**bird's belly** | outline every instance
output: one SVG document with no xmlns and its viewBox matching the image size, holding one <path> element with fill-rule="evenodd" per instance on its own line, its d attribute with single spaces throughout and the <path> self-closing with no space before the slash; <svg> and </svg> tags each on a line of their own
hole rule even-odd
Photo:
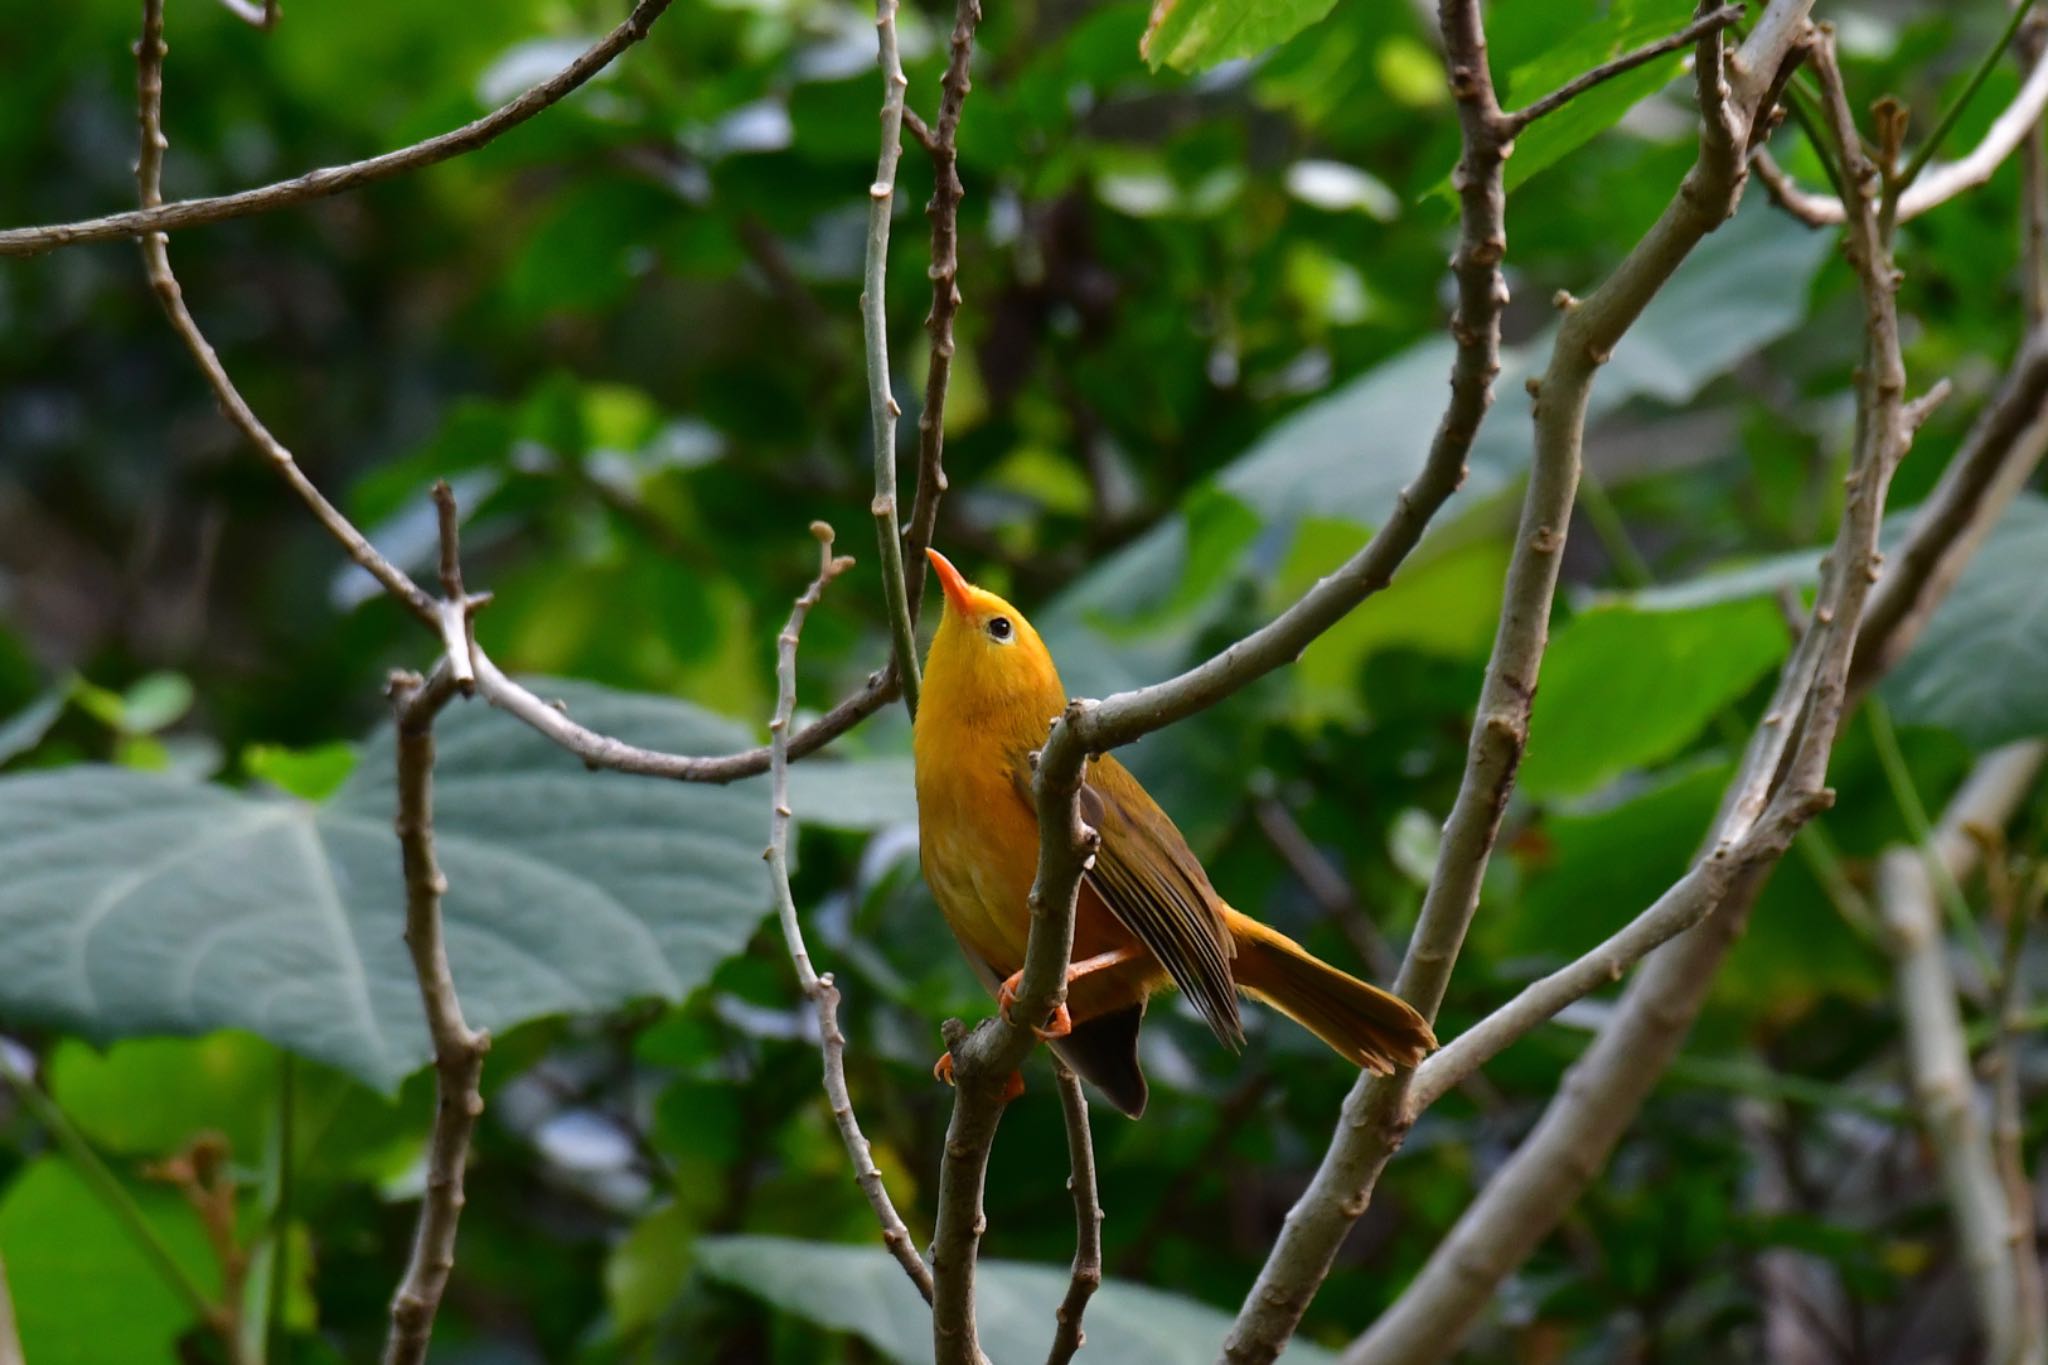
<svg viewBox="0 0 2048 1365">
<path fill-rule="evenodd" d="M 1021 968 L 1029 929 L 1029 888 L 1035 868 L 1035 828 L 1023 842 L 994 836 L 975 822 L 926 821 L 921 832 L 921 859 L 927 882 L 947 922 L 964 947 L 1002 978 Z M 1027 851 L 1024 858 L 1015 857 L 1014 845 Z"/>
</svg>

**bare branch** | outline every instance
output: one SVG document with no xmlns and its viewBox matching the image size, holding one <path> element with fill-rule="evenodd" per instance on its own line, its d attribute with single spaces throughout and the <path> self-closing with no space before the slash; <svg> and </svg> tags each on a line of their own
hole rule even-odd
<svg viewBox="0 0 2048 1365">
<path fill-rule="evenodd" d="M 2007 856 L 2004 838 L 1990 836 L 1998 830 L 1975 823 L 1972 814 L 1954 822 L 1982 846 L 1995 912 L 2004 918 L 2004 949 L 2000 966 L 1995 1036 L 1987 1061 L 1993 1084 L 1992 1150 L 2006 1201 L 2016 1303 L 2014 1360 L 2039 1361 L 2048 1345 L 2048 1288 L 2044 1283 L 2036 1230 L 2035 1202 L 2024 1143 L 2024 1113 L 2018 1044 L 2025 1027 L 2029 993 L 2022 964 L 2030 931 L 2048 889 L 2048 870 L 2036 867 L 2028 885 L 2018 885 Z M 2038 770 L 2048 755 L 2048 745 L 2038 741 L 2010 746 L 1986 758 L 1978 768 L 2013 762 Z M 1953 807 L 1943 823 L 1949 825 L 1955 814 Z"/>
<path fill-rule="evenodd" d="M 476 121 L 414 145 L 345 165 L 315 170 L 294 179 L 218 197 L 147 205 L 142 209 L 78 222 L 0 230 L 0 257 L 30 255 L 72 244 L 133 238 L 251 215 L 334 195 L 442 161 L 475 150 L 555 104 L 596 75 L 628 47 L 641 40 L 672 0 L 639 0 L 629 17 L 554 76 Z"/>
<path fill-rule="evenodd" d="M 1619 56 L 1583 74 L 1524 108 L 1504 115 L 1504 126 L 1510 136 L 1517 136 L 1531 124 L 1596 86 L 1656 59 L 1695 44 L 1703 35 L 1738 24 L 1743 14 L 1741 6 L 1730 4 L 1701 15 L 1685 28 L 1669 36 Z"/>
<path fill-rule="evenodd" d="M 1957 161 L 1930 165 L 1899 195 L 1895 217 L 1899 223 L 1911 220 L 1988 181 L 2003 163 L 2037 127 L 2048 107 L 2048 64 L 2035 64 L 2012 101 L 1969 153 Z M 1840 197 L 1803 190 L 1775 164 L 1764 175 L 1774 197 L 1797 217 L 1811 225 L 1835 225 L 1847 221 Z"/>
<path fill-rule="evenodd" d="M 822 1084 L 858 1183 L 879 1223 L 885 1245 L 929 1304 L 933 1293 L 932 1278 L 890 1196 L 854 1112 L 844 1066 L 845 1038 L 838 1023 L 839 994 L 831 974 L 817 974 L 808 954 L 789 881 L 788 846 L 792 815 L 788 797 L 789 739 L 795 705 L 797 649 L 804 620 L 831 581 L 853 565 L 853 558 L 832 555 L 833 532 L 829 525 L 815 521 L 810 530 L 821 546 L 818 575 L 795 603 L 790 618 L 777 639 L 777 706 L 769 727 L 771 735 L 771 812 L 769 844 L 764 851 L 784 939 L 802 990 L 816 1010 L 822 1059 Z"/>
<path fill-rule="evenodd" d="M 1812 53 L 1848 156 L 1853 215 L 1847 249 L 1863 288 L 1868 350 L 1858 381 L 1858 435 L 1841 528 L 1826 560 L 1811 622 L 1794 651 L 1721 808 L 1705 865 L 1731 861 L 1724 885 L 1711 888 L 1707 922 L 1637 976 L 1617 1011 L 1529 1139 L 1488 1185 L 1400 1300 L 1346 1355 L 1347 1362 L 1423 1362 L 1447 1356 L 1499 1280 L 1529 1253 L 1591 1179 L 1680 1043 L 1716 966 L 1768 870 L 1799 824 L 1827 801 L 1824 769 L 1846 703 L 1859 623 L 1878 569 L 1877 539 L 1887 482 L 1912 440 L 1894 300 L 1898 279 L 1871 195 L 1877 174 L 1860 150 L 1826 40 Z M 1696 882 L 1709 875 L 1698 867 L 1626 934 L 1676 907 L 1697 918 Z"/>
<path fill-rule="evenodd" d="M 1054 723 L 1037 765 L 1034 793 L 1040 841 L 1037 870 L 1028 900 L 1031 920 L 1020 984 L 1009 1012 L 999 1011 L 970 1033 L 956 1021 L 947 1021 L 947 1044 L 954 1063 L 955 1096 L 941 1167 L 938 1216 L 932 1256 L 934 1279 L 934 1348 L 937 1365 L 973 1365 L 981 1358 L 974 1311 L 974 1281 L 980 1238 L 985 1228 L 982 1200 L 988 1157 L 1009 1093 L 1010 1078 L 1038 1041 L 1028 1028 L 1012 1023 L 1010 1018 L 1044 1020 L 1065 998 L 1079 880 L 1093 859 L 1099 836 L 1079 817 L 1078 800 L 1086 751 L 1081 729 L 1094 704 L 1073 700 Z"/>
<path fill-rule="evenodd" d="M 1872 595 L 1851 678 L 1861 689 L 1904 657 L 1973 554 L 2048 453 L 2048 330 L 2037 328 L 2026 337 L 2006 379 L 1944 471 L 1933 492 L 1918 506 L 1904 542 L 1889 558 L 1889 567 Z"/>
<path fill-rule="evenodd" d="M 1839 213 L 1839 200 L 1806 191 L 1773 158 L 1767 148 L 1759 148 L 1754 155 L 1752 165 L 1773 201 L 1793 217 L 1810 227 L 1820 227 L 1838 223 L 1840 219 L 1830 214 Z"/>
<path fill-rule="evenodd" d="M 896 427 L 900 409 L 891 392 L 887 332 L 886 280 L 888 248 L 907 82 L 900 59 L 895 18 L 899 0 L 877 0 L 878 63 L 884 80 L 880 149 L 875 177 L 869 188 L 869 213 L 861 307 L 873 446 L 874 496 L 870 507 L 876 523 L 882 579 L 891 635 L 893 664 L 907 710 L 914 716 L 918 702 L 919 676 L 914 620 L 909 609 L 897 504 Z"/>
<path fill-rule="evenodd" d="M 1724 77 L 1720 25 L 1713 25 L 1699 37 L 1696 70 L 1703 120 L 1699 159 L 1663 216 L 1604 284 L 1584 301 L 1571 300 L 1536 396 L 1535 457 L 1504 593 L 1501 622 L 1478 706 L 1463 782 L 1446 826 L 1439 861 L 1395 990 L 1428 1017 L 1435 1015 L 1473 913 L 1523 747 L 1578 475 L 1585 413 L 1594 378 L 1628 328 L 1697 242 L 1731 215 L 1741 192 L 1748 129 L 1765 111 L 1740 97 Z M 1333 1142 L 1309 1187 L 1291 1212 L 1225 1343 L 1224 1357 L 1234 1365 L 1276 1359 L 1323 1280 L 1347 1231 L 1368 1205 L 1373 1186 L 1413 1120 L 1407 1094 L 1413 1072 L 1385 1078 L 1362 1077 L 1347 1099 Z M 1761 20 L 1744 54 L 1747 67 L 1765 74 L 1747 98 L 1761 100 L 1804 30 Z M 1444 0 L 1446 52 L 1461 55 L 1483 41 L 1477 5 L 1469 0 Z M 1453 71 L 1475 65 L 1453 54 Z"/>
<path fill-rule="evenodd" d="M 935 125 L 927 128 L 906 109 L 905 121 L 932 158 L 935 189 L 926 209 L 931 225 L 930 277 L 933 298 L 925 324 L 931 341 L 925 390 L 919 425 L 918 483 L 907 530 L 906 612 L 914 628 L 926 584 L 925 549 L 932 544 L 940 500 L 949 485 L 943 468 L 944 418 L 955 348 L 954 323 L 962 300 L 958 284 L 958 212 L 965 191 L 958 174 L 958 128 L 969 91 L 975 31 L 981 18 L 980 0 L 957 0 L 948 65 L 941 79 L 941 100 Z"/>
<path fill-rule="evenodd" d="M 459 592 L 460 566 L 446 561 L 452 502 L 442 509 L 444 557 L 440 567 L 448 598 L 438 601 L 373 547 L 341 511 L 328 501 L 247 403 L 189 311 L 169 261 L 167 241 L 159 232 L 144 237 L 142 249 L 152 284 L 173 327 L 199 365 L 224 412 L 349 555 L 436 635 L 467 693 L 472 685 L 494 706 L 511 713 L 593 767 L 683 781 L 724 783 L 768 771 L 771 758 L 768 745 L 721 756 L 677 755 L 630 745 L 575 724 L 563 713 L 504 675 L 474 642 L 469 618 L 490 598 Z M 897 694 L 893 669 L 885 669 L 788 742 L 792 760 L 814 752 L 877 711 Z M 160 118 L 162 49 L 158 42 L 154 69 L 142 72 L 142 153 L 137 162 L 142 201 L 147 206 L 160 202 L 159 178 L 164 144 Z M 641 5 L 649 23 L 668 1 Z"/>
<path fill-rule="evenodd" d="M 1080 1081 L 1064 1062 L 1055 1058 L 1053 1067 L 1062 1107 L 1070 1159 L 1069 1189 L 1075 1206 L 1076 1246 L 1068 1290 L 1056 1312 L 1057 1328 L 1047 1365 L 1067 1365 L 1086 1340 L 1081 1321 L 1088 1302 L 1102 1281 L 1101 1225 L 1104 1215 L 1099 1199 L 1087 1104 Z"/>
<path fill-rule="evenodd" d="M 384 1365 L 420 1365 L 426 1358 L 434 1320 L 452 1270 L 459 1222 L 464 1203 L 463 1178 L 470 1141 L 484 1106 L 479 1085 L 490 1038 L 465 1024 L 446 952 L 441 905 L 448 885 L 435 859 L 432 796 L 435 716 L 458 689 L 453 669 L 445 659 L 425 681 L 405 674 L 394 677 L 390 695 L 397 721 L 397 829 L 403 858 L 406 895 L 406 942 L 414 964 L 429 1033 L 434 1044 L 437 1099 L 428 1145 L 426 1186 L 409 1263 L 392 1302 L 391 1326 L 383 1354 Z"/>
</svg>

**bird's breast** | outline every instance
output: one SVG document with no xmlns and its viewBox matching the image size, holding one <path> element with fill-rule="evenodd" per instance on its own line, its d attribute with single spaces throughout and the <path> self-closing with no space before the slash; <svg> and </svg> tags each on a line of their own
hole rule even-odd
<svg viewBox="0 0 2048 1365">
<path fill-rule="evenodd" d="M 965 947 L 1001 976 L 1021 968 L 1029 924 L 1028 894 L 1036 863 L 1037 831 L 1035 819 L 1018 795 L 1014 778 L 992 757 L 983 762 L 960 754 L 951 761 L 933 762 L 920 753 L 917 774 L 921 860 L 926 880 L 948 923 Z"/>
</svg>

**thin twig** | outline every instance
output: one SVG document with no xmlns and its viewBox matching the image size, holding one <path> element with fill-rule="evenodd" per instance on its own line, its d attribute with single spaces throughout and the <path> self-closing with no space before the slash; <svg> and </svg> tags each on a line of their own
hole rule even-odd
<svg viewBox="0 0 2048 1365">
<path fill-rule="evenodd" d="M 832 556 L 833 529 L 817 521 L 810 529 L 820 546 L 820 566 L 816 578 L 794 604 L 790 618 L 777 639 L 777 705 L 769 726 L 771 736 L 770 839 L 764 852 L 783 936 L 801 988 L 816 1010 L 822 1061 L 822 1084 L 858 1183 L 879 1223 L 885 1245 L 929 1304 L 933 1295 L 932 1278 L 890 1196 L 853 1109 L 844 1064 L 846 1040 L 838 1022 L 839 993 L 831 974 L 818 974 L 808 954 L 789 881 L 788 846 L 792 815 L 788 796 L 789 734 L 796 702 L 797 652 L 803 622 L 830 582 L 853 565 L 853 558 Z"/>
<path fill-rule="evenodd" d="M 2026 337 L 2004 383 L 1953 456 L 1932 493 L 1917 507 L 1903 544 L 1888 558 L 1888 567 L 1871 600 L 1851 680 L 1860 691 L 1904 657 L 1973 554 L 2048 453 L 2048 330 L 2035 328 Z"/>
<path fill-rule="evenodd" d="M 465 1199 L 463 1185 L 470 1140 L 484 1106 L 480 1086 L 489 1037 L 466 1024 L 447 955 L 441 907 L 448 886 L 435 858 L 433 820 L 434 718 L 459 689 L 453 668 L 446 659 L 423 681 L 411 675 L 395 675 L 389 695 L 396 719 L 397 829 L 402 854 L 406 902 L 405 938 L 417 978 L 427 1027 L 433 1044 L 437 1103 L 428 1144 L 426 1184 L 408 1265 L 392 1301 L 390 1329 L 382 1357 L 384 1365 L 420 1365 L 426 1358 L 435 1316 L 454 1267 L 457 1233 Z"/>
<path fill-rule="evenodd" d="M 2048 144 L 2043 144 L 2048 129 L 2039 121 L 2022 139 L 2021 233 L 2022 290 L 2029 330 L 2039 328 L 2048 317 Z M 2038 15 L 2020 31 L 2013 47 L 2025 74 L 2030 74 L 2042 64 L 2044 40 L 2048 40 L 2048 26 Z"/>
<path fill-rule="evenodd" d="M 627 18 L 551 78 L 473 122 L 430 139 L 365 160 L 313 171 L 296 178 L 223 196 L 150 205 L 142 209 L 77 222 L 0 230 L 0 257 L 29 255 L 72 244 L 133 238 L 242 217 L 337 194 L 458 156 L 484 145 L 555 104 L 595 76 L 628 47 L 641 40 L 672 0 L 639 0 Z"/>
<path fill-rule="evenodd" d="M 907 82 L 901 65 L 896 26 L 897 0 L 877 0 L 878 63 L 883 79 L 880 148 L 875 176 L 871 184 L 861 307 L 873 446 L 874 492 L 871 508 L 876 524 L 880 564 L 891 637 L 893 662 L 906 708 L 914 717 L 920 692 L 914 620 L 910 613 L 897 505 L 896 430 L 900 409 L 891 392 L 887 330 L 887 258 Z M 921 580 L 925 566 L 917 565 Z"/>
<path fill-rule="evenodd" d="M 1076 1075 L 1057 1057 L 1053 1067 L 1062 1108 L 1070 1160 L 1069 1188 L 1075 1208 L 1076 1248 L 1067 1291 L 1056 1312 L 1056 1332 L 1046 1365 L 1067 1365 L 1085 1342 L 1082 1320 L 1088 1301 L 1103 1281 L 1101 1231 L 1104 1214 L 1099 1197 L 1086 1098 Z"/>
<path fill-rule="evenodd" d="M 1530 125 L 1598 85 L 1658 58 L 1694 45 L 1703 35 L 1737 24 L 1744 14 L 1741 6 L 1730 4 L 1701 15 L 1680 31 L 1624 54 L 1588 71 L 1525 107 L 1504 115 L 1504 125 L 1512 135 L 1518 135 Z"/>
<path fill-rule="evenodd" d="M 471 683 L 491 705 L 512 714 L 582 760 L 589 767 L 675 780 L 721 784 L 766 772 L 771 758 L 767 745 L 718 756 L 680 755 L 634 746 L 585 728 L 502 673 L 475 642 L 469 618 L 489 600 L 487 594 L 452 593 L 440 601 L 382 555 L 304 473 L 292 455 L 252 410 L 190 312 L 169 261 L 167 241 L 160 232 L 143 237 L 142 248 L 151 283 L 172 325 L 196 361 L 226 415 L 358 565 L 435 634 L 467 692 Z M 789 755 L 796 760 L 818 750 L 877 711 L 898 693 L 893 668 L 885 668 L 790 740 Z M 161 159 L 165 144 L 161 126 L 161 46 L 158 42 L 154 71 L 142 72 L 142 153 L 138 159 L 138 181 L 145 206 L 159 203 Z M 651 22 L 669 0 L 645 0 L 636 12 Z"/>
<path fill-rule="evenodd" d="M 963 299 L 959 290 L 958 213 L 965 192 L 958 171 L 958 130 L 971 79 L 975 32 L 981 18 L 980 0 L 957 0 L 947 68 L 941 78 L 941 99 L 935 123 L 927 128 L 905 108 L 905 123 L 931 156 L 935 187 L 926 211 L 931 224 L 931 303 L 925 325 L 931 342 L 925 390 L 919 421 L 918 481 L 907 530 L 906 615 L 915 627 L 926 583 L 925 549 L 932 544 L 940 500 L 949 485 L 943 466 L 945 411 L 955 350 L 955 320 Z"/>
<path fill-rule="evenodd" d="M 1995 42 L 1972 72 L 1963 89 L 1939 116 L 1932 130 L 1895 179 L 1899 188 L 1910 187 L 1926 168 L 1983 84 L 2003 58 L 2033 6 L 2034 0 L 2020 0 L 2012 8 L 2008 21 Z"/>
<path fill-rule="evenodd" d="M 2009 155 L 2035 130 L 2048 106 L 2048 64 L 2036 64 L 2013 99 L 1970 152 L 1956 161 L 1929 165 L 1915 172 L 1910 182 L 1897 197 L 1896 222 L 1907 222 L 1987 182 Z M 1821 195 L 1802 189 L 1774 164 L 1765 175 L 1775 197 L 1803 221 L 1815 226 L 1842 224 L 1846 219 L 1841 195 Z"/>
</svg>

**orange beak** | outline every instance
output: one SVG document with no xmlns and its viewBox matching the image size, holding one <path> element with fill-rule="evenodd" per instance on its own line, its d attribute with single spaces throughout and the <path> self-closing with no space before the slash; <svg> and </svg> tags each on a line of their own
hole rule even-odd
<svg viewBox="0 0 2048 1365">
<path fill-rule="evenodd" d="M 971 610 L 970 587 L 967 581 L 944 555 L 934 549 L 927 548 L 926 553 L 937 576 L 946 598 L 955 610 L 965 614 Z"/>
</svg>

